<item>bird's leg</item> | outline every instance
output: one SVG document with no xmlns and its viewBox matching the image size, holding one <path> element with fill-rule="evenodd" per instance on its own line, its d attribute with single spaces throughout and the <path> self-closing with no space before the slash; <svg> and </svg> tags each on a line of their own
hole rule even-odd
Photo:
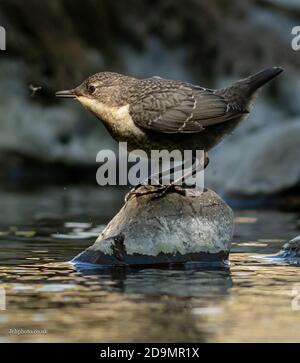
<svg viewBox="0 0 300 363">
<path fill-rule="evenodd" d="M 195 188 L 195 185 L 191 184 L 193 185 L 186 184 L 185 181 L 186 180 L 190 177 L 196 175 L 197 172 L 201 170 L 202 170 L 202 165 L 200 161 L 198 159 L 198 165 L 196 158 L 193 158 L 192 171 L 187 173 L 180 178 L 175 181 L 174 180 L 174 184 L 181 184 L 182 187 L 188 189 Z M 203 169 L 205 170 L 209 163 L 209 158 L 207 152 L 205 152 L 204 157 Z M 193 170 L 193 166 L 195 165 L 195 167 Z"/>
<path fill-rule="evenodd" d="M 209 164 L 210 160 L 208 156 L 208 154 L 205 150 L 204 159 L 204 169 L 206 169 L 206 168 Z"/>
<path fill-rule="evenodd" d="M 171 168 L 162 170 L 156 173 L 150 175 L 141 185 L 145 186 L 146 185 L 150 185 L 148 184 L 162 186 L 161 181 L 164 175 L 172 175 L 179 170 L 181 170 L 185 163 L 182 163 L 176 166 L 172 166 Z M 152 182 L 154 181 L 155 183 Z"/>
<path fill-rule="evenodd" d="M 189 171 L 185 174 L 168 185 L 162 186 L 162 188 L 155 194 L 153 198 L 159 198 L 163 196 L 167 193 L 173 191 L 183 195 L 186 195 L 185 189 L 187 188 L 191 188 L 191 186 L 190 185 L 186 185 L 185 182 L 189 177 L 193 176 L 199 171 L 206 168 L 208 166 L 209 162 L 209 158 L 207 152 L 205 152 L 204 157 L 204 165 L 201 164 L 200 160 L 194 157 L 192 163 L 191 167 L 192 167 L 190 171 Z"/>
<path fill-rule="evenodd" d="M 125 201 L 128 201 L 132 196 L 136 196 L 136 197 L 148 194 L 153 194 L 157 192 L 157 190 L 163 189 L 165 186 L 160 183 L 161 180 L 163 176 L 170 174 L 171 175 L 182 168 L 184 164 L 183 162 L 182 164 L 175 166 L 173 166 L 169 169 L 162 170 L 149 176 L 144 182 L 135 186 L 127 193 L 125 197 Z M 136 191 L 143 186 L 144 191 Z M 155 181 L 155 183 L 152 182 Z"/>
<path fill-rule="evenodd" d="M 158 183 L 156 185 L 152 185 L 149 183 L 136 186 L 126 194 L 125 199 L 126 202 L 133 196 L 137 197 L 149 194 L 154 194 L 153 199 L 162 197 L 167 193 L 173 191 L 186 196 L 185 188 L 192 188 L 195 186 L 185 185 L 185 180 L 194 175 L 202 169 L 202 165 L 198 158 L 193 157 L 192 161 L 191 170 L 171 183 L 166 185 L 162 185 Z M 163 170 L 150 176 L 147 180 L 151 182 L 152 178 L 158 176 L 159 182 L 161 178 L 168 173 L 172 174 L 176 171 L 180 170 L 186 164 L 185 162 L 180 165 L 174 166 L 170 169 Z M 203 168 L 205 169 L 209 163 L 209 159 L 206 151 L 204 157 L 204 164 Z M 137 190 L 143 185 L 144 190 L 139 191 Z"/>
<path fill-rule="evenodd" d="M 171 168 L 162 170 L 149 176 L 149 178 L 142 184 L 144 185 L 149 184 L 163 186 L 161 183 L 162 178 L 167 175 L 172 175 L 176 172 L 180 170 L 182 170 L 182 168 L 185 164 L 183 161 L 182 163 L 176 166 L 173 165 Z M 154 179 L 155 183 L 151 183 Z"/>
<path fill-rule="evenodd" d="M 193 158 L 191 168 L 191 170 L 169 184 L 167 185 L 162 186 L 153 197 L 153 199 L 161 198 L 162 197 L 166 194 L 170 192 L 177 192 L 180 194 L 185 195 L 185 187 L 183 184 L 185 179 L 189 178 L 189 177 L 194 175 L 197 171 L 197 161 L 199 165 L 200 164 L 198 160 L 198 159 Z"/>
</svg>

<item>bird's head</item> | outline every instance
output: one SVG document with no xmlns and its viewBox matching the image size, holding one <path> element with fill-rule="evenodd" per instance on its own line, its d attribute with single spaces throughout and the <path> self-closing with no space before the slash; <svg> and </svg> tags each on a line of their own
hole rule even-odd
<svg viewBox="0 0 300 363">
<path fill-rule="evenodd" d="M 71 98 L 76 99 L 85 107 L 96 114 L 97 116 L 101 116 L 97 110 L 100 110 L 102 106 L 111 107 L 120 107 L 126 104 L 126 92 L 124 92 L 126 85 L 134 81 L 134 79 L 117 73 L 109 72 L 103 72 L 92 75 L 74 89 L 66 90 L 56 92 L 56 96 L 62 98 Z"/>
</svg>

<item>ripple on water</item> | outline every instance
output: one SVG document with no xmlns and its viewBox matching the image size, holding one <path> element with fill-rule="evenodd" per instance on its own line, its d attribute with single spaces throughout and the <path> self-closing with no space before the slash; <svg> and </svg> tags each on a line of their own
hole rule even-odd
<svg viewBox="0 0 300 363">
<path fill-rule="evenodd" d="M 54 223 L 40 229 L 29 226 L 18 227 L 18 231 L 35 230 L 34 235 L 16 233 L 16 228 L 3 227 L 7 233 L 0 235 L 1 252 L 0 259 L 0 274 L 1 286 L 5 288 L 7 296 L 7 310 L 0 313 L 0 341 L 63 341 L 68 342 L 131 341 L 183 341 L 198 342 L 215 341 L 300 341 L 300 312 L 295 309 L 295 298 L 300 279 L 299 266 L 277 264 L 270 260 L 255 258 L 277 252 L 285 239 L 297 234 L 296 227 L 292 228 L 296 216 L 253 211 L 237 212 L 236 235 L 230 259 L 230 266 L 222 269 L 201 269 L 194 265 L 187 269 L 128 269 L 78 268 L 69 263 L 65 263 L 93 242 L 102 227 L 83 222 Z M 9 329 L 47 329 L 47 334 L 25 335 L 9 335 Z"/>
</svg>

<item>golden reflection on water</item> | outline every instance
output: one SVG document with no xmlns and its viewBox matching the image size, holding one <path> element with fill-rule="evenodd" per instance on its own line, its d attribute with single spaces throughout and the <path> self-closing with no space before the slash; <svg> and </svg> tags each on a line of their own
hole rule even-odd
<svg viewBox="0 0 300 363">
<path fill-rule="evenodd" d="M 72 265 L 61 263 L 35 266 L 1 267 L 0 274 L 7 296 L 7 310 L 0 313 L 1 341 L 47 341 L 79 342 L 138 341 L 199 342 L 212 341 L 216 342 L 273 341 L 300 341 L 300 311 L 293 311 L 291 306 L 293 287 L 299 283 L 299 271 L 298 267 L 266 264 L 258 263 L 248 255 L 235 253 L 232 257 L 230 271 L 196 271 L 146 270 L 126 273 L 122 271 L 98 271 L 94 275 L 76 271 Z M 47 330 L 47 334 L 29 334 L 19 335 L 9 333 L 13 328 Z"/>
<path fill-rule="evenodd" d="M 50 262 L 67 260 L 89 245 L 95 237 L 85 241 L 79 238 L 69 241 L 70 231 L 67 239 L 48 237 L 47 242 L 39 237 L 39 233 L 16 240 L 15 235 L 10 239 L 1 236 L 0 274 L 1 286 L 5 288 L 7 297 L 6 311 L 0 311 L 0 341 L 17 342 L 190 342 L 251 342 L 300 341 L 300 310 L 292 310 L 293 289 L 300 284 L 299 267 L 276 264 L 271 261 L 255 258 L 266 253 L 275 253 L 283 243 L 279 230 L 273 229 L 274 216 L 253 212 L 251 216 L 241 213 L 234 243 L 230 259 L 230 268 L 215 270 L 175 270 L 149 269 L 130 271 L 116 270 L 78 270 L 70 264 L 61 262 Z M 291 216 L 285 222 L 289 227 L 281 234 L 296 234 L 289 223 L 295 218 Z M 260 223 L 270 219 L 270 230 L 263 234 Z M 19 334 L 13 329 L 38 330 L 33 334 Z M 77 233 L 87 233 L 82 225 Z"/>
</svg>

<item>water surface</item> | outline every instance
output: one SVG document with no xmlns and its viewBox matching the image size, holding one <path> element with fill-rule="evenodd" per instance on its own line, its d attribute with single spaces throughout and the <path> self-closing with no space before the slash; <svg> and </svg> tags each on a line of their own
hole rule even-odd
<svg viewBox="0 0 300 363">
<path fill-rule="evenodd" d="M 300 311 L 295 303 L 300 286 L 299 266 L 279 264 L 254 257 L 277 252 L 285 240 L 299 235 L 299 216 L 295 214 L 260 210 L 235 210 L 236 222 L 235 236 L 230 259 L 230 267 L 222 269 L 158 269 L 128 270 L 119 269 L 109 270 L 100 269 L 78 270 L 66 262 L 94 242 L 100 231 L 122 204 L 123 191 L 81 186 L 64 188 L 52 186 L 33 191 L 0 190 L 1 207 L 0 224 L 0 286 L 4 287 L 7 295 L 6 311 L 0 311 L 0 341 L 5 342 L 120 342 L 207 342 L 300 341 Z"/>
</svg>

